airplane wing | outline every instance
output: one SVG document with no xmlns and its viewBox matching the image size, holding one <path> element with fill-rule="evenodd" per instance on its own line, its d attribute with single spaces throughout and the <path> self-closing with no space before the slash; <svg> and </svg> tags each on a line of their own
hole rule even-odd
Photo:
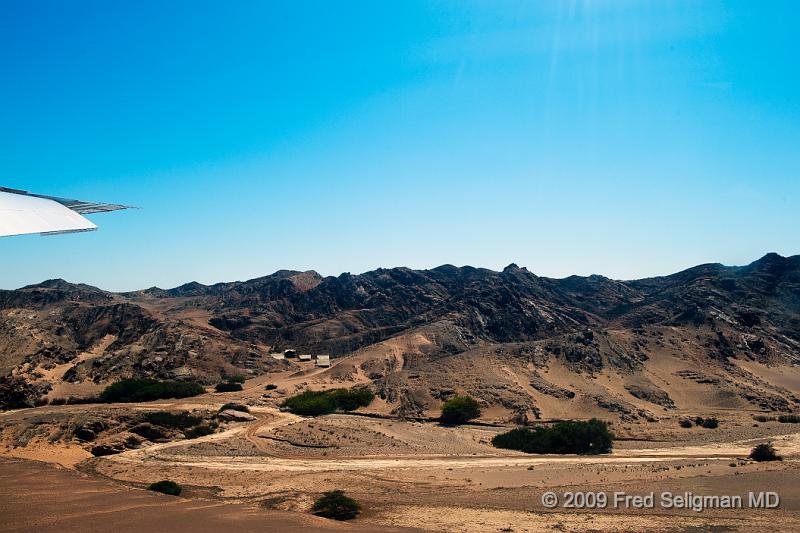
<svg viewBox="0 0 800 533">
<path fill-rule="evenodd" d="M 95 230 L 98 227 L 82 215 L 125 209 L 129 206 L 88 202 L 34 194 L 10 188 L 0 187 L 0 237 L 36 233 L 47 235 Z"/>
</svg>

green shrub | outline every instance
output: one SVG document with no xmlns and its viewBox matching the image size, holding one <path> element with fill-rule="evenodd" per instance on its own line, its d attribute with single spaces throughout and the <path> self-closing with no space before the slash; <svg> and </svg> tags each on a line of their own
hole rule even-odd
<svg viewBox="0 0 800 533">
<path fill-rule="evenodd" d="M 216 424 L 201 424 L 189 429 L 183 433 L 186 439 L 192 439 L 213 434 L 216 428 Z"/>
<path fill-rule="evenodd" d="M 764 415 L 756 415 L 752 418 L 758 422 L 764 423 L 773 420 L 773 419 Z"/>
<path fill-rule="evenodd" d="M 233 375 L 235 376 L 231 376 L 227 377 L 226 381 L 229 383 L 233 383 L 244 384 L 246 380 L 245 376 L 243 375 Z"/>
<path fill-rule="evenodd" d="M 704 422 L 704 419 L 701 417 L 696 417 L 694 420 L 695 424 L 698 426 L 702 426 Z"/>
<path fill-rule="evenodd" d="M 495 447 L 522 451 L 528 453 L 551 454 L 596 454 L 609 453 L 612 448 L 613 436 L 609 430 L 607 423 L 596 419 L 584 421 L 559 422 L 548 428 L 540 426 L 532 430 L 525 428 L 518 428 L 496 436 L 492 439 L 492 443 Z"/>
<path fill-rule="evenodd" d="M 716 418 L 707 418 L 703 420 L 702 425 L 703 428 L 712 429 L 714 429 L 718 427 L 718 422 Z"/>
<path fill-rule="evenodd" d="M 316 500 L 312 508 L 313 514 L 323 517 L 342 521 L 356 518 L 360 512 L 361 506 L 354 500 L 346 496 L 342 490 L 335 490 L 333 491 L 324 493 L 323 496 Z"/>
<path fill-rule="evenodd" d="M 336 411 L 351 411 L 370 404 L 374 398 L 374 394 L 365 387 L 355 387 L 351 389 L 335 389 L 324 391 L 312 391 L 308 390 L 288 398 L 281 405 L 293 413 L 308 416 L 317 416 L 332 413 Z"/>
<path fill-rule="evenodd" d="M 481 412 L 479 405 L 476 400 L 468 396 L 456 396 L 444 402 L 442 409 L 440 420 L 443 424 L 456 425 L 465 423 L 480 416 Z"/>
<path fill-rule="evenodd" d="M 168 480 L 163 480 L 152 484 L 148 486 L 148 490 L 170 495 L 177 496 L 182 492 L 182 487 L 178 484 L 172 481 Z"/>
<path fill-rule="evenodd" d="M 173 398 L 184 398 L 198 395 L 204 393 L 205 389 L 200 385 L 194 382 L 162 381 L 151 379 L 125 379 L 106 387 L 101 393 L 99 397 L 102 402 L 110 403 L 115 402 L 139 402 Z"/>
<path fill-rule="evenodd" d="M 679 422 L 679 423 L 682 428 L 689 428 L 693 427 L 693 424 L 691 420 L 687 419 L 684 419 Z"/>
<path fill-rule="evenodd" d="M 233 410 L 238 411 L 249 413 L 250 411 L 249 407 L 245 405 L 236 403 L 227 403 L 220 407 L 219 411 L 229 410 Z"/>
<path fill-rule="evenodd" d="M 200 424 L 203 420 L 201 417 L 195 416 L 187 412 L 173 413 L 166 411 L 156 411 L 154 412 L 148 412 L 143 415 L 143 419 L 152 424 L 164 427 L 180 429 L 185 429 Z"/>
<path fill-rule="evenodd" d="M 332 413 L 336 411 L 336 404 L 331 394 L 327 391 L 311 391 L 309 390 L 288 398 L 281 405 L 286 408 L 292 413 L 307 416 L 318 416 Z"/>
<path fill-rule="evenodd" d="M 347 411 L 352 411 L 360 407 L 369 405 L 374 400 L 374 393 L 366 387 L 355 387 L 348 389 L 341 388 L 335 389 L 330 393 L 336 405 L 338 410 Z"/>
<path fill-rule="evenodd" d="M 242 385 L 238 383 L 226 382 L 224 383 L 216 384 L 215 391 L 219 393 L 225 392 L 229 392 L 242 391 L 243 389 Z"/>
<path fill-rule="evenodd" d="M 777 418 L 778 422 L 785 423 L 800 423 L 800 415 L 796 415 L 792 414 L 793 415 L 779 415 Z"/>
<path fill-rule="evenodd" d="M 778 456 L 773 446 L 769 443 L 762 443 L 754 447 L 749 454 L 749 458 L 755 461 L 761 462 L 766 461 L 778 461 L 782 460 L 782 457 Z"/>
</svg>

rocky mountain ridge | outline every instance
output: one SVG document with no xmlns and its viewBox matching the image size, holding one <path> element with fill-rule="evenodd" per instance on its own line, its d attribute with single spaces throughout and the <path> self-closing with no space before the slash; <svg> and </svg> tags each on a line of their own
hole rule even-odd
<svg viewBox="0 0 800 533">
<path fill-rule="evenodd" d="M 11 376 L 45 387 L 63 382 L 100 384 L 129 375 L 201 380 L 210 383 L 227 374 L 244 373 L 256 374 L 290 369 L 292 362 L 272 360 L 268 353 L 290 347 L 312 353 L 329 353 L 336 357 L 368 357 L 355 372 L 365 374 L 401 410 L 418 411 L 435 400 L 439 384 L 450 381 L 467 391 L 470 375 L 453 376 L 455 362 L 478 359 L 498 363 L 516 376 L 523 371 L 525 386 L 504 384 L 516 390 L 514 394 L 478 392 L 488 405 L 503 405 L 511 411 L 537 415 L 537 395 L 572 400 L 574 390 L 545 380 L 539 371 L 555 363 L 582 377 L 610 372 L 630 377 L 645 372 L 652 359 L 692 357 L 719 371 L 716 379 L 735 379 L 737 395 L 742 381 L 751 381 L 733 361 L 752 361 L 768 366 L 800 364 L 800 256 L 784 257 L 771 253 L 746 266 L 700 265 L 669 276 L 619 282 L 602 276 L 545 278 L 512 264 L 499 272 L 479 268 L 445 265 L 429 270 L 381 269 L 361 274 L 324 277 L 315 272 L 280 271 L 254 280 L 206 285 L 193 282 L 171 289 L 154 288 L 128 293 L 113 293 L 56 279 L 10 291 L 0 291 L 0 375 Z M 675 404 L 649 377 L 646 383 L 626 383 L 625 393 L 663 407 Z M 765 407 L 792 410 L 793 395 L 766 384 L 769 391 L 741 393 L 753 397 L 771 397 Z M 399 366 L 392 367 L 385 355 L 401 344 Z M 411 383 L 420 372 L 432 382 L 427 388 Z M 611 411 L 615 401 L 599 400 Z"/>
</svg>

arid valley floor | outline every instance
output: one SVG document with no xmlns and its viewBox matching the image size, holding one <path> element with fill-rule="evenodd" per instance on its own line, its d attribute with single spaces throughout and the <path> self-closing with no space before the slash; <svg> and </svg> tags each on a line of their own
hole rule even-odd
<svg viewBox="0 0 800 533">
<path fill-rule="evenodd" d="M 0 531 L 392 531 L 800 531 L 800 408 L 800 258 L 769 254 L 746 266 L 701 265 L 669 276 L 620 282 L 600 276 L 549 279 L 510 264 L 503 272 L 447 265 L 424 271 L 398 268 L 334 277 L 287 270 L 249 281 L 114 293 L 57 279 L 0 294 L 0 407 L 0 510 Z M 608 421 L 616 438 L 612 453 L 601 455 L 532 455 L 493 447 L 491 438 L 514 427 L 593 418 Z M 566 492 L 623 493 L 635 497 L 662 493 L 744 497 L 744 508 L 716 509 L 608 506 L 602 509 L 545 508 L 541 497 L 552 490 L 564 502 Z M 200 382 L 206 392 L 189 398 L 135 403 L 76 403 L 74 399 L 92 397 L 120 379 L 131 378 Z M 301 391 L 368 386 L 376 399 L 355 411 L 307 418 L 280 409 L 285 399 Z M 309 511 L 316 497 L 339 488 L 363 505 L 362 515 L 346 524 L 313 516 Z M 438 424 L 442 403 L 457 394 L 475 397 L 483 413 L 471 423 L 455 427 Z M 147 422 L 159 411 L 185 412 L 214 426 L 212 433 L 194 437 Z M 771 441 L 784 460 L 758 463 L 747 459 L 752 447 Z M 777 492 L 781 504 L 775 508 L 749 508 L 747 494 Z M 148 484 L 167 479 L 185 487 L 179 498 L 149 492 Z M 279 355 L 289 348 L 300 354 L 331 354 L 330 368 Z M 229 376 L 247 377 L 240 392 L 213 392 Z M 698 417 L 718 419 L 714 429 L 686 423 Z M 249 412 L 220 410 L 226 403 L 244 404 Z"/>
<path fill-rule="evenodd" d="M 0 531 L 109 530 L 106 516 L 114 516 L 116 531 L 141 531 L 148 524 L 168 524 L 171 531 L 252 530 L 384 530 L 408 528 L 437 531 L 769 531 L 800 529 L 800 435 L 795 424 L 755 423 L 748 410 L 717 410 L 719 429 L 679 428 L 680 411 L 651 422 L 626 425 L 627 440 L 618 441 L 612 454 L 605 456 L 537 456 L 494 449 L 487 441 L 501 429 L 487 424 L 449 428 L 430 421 L 402 421 L 389 416 L 378 402 L 356 414 L 339 414 L 310 419 L 277 410 L 280 392 L 264 397 L 266 383 L 276 384 L 283 393 L 307 386 L 341 386 L 334 367 L 250 379 L 242 392 L 212 393 L 189 399 L 132 404 L 51 406 L 7 412 L 0 416 L 3 435 L 0 480 Z M 114 424 L 142 410 L 213 411 L 231 400 L 249 404 L 255 420 L 226 423 L 220 432 L 204 437 L 153 444 L 106 457 L 92 457 L 89 443 L 63 443 L 52 437 L 61 428 L 99 418 L 109 426 L 105 439 L 118 440 Z M 583 511 L 543 508 L 540 494 L 549 491 L 623 491 L 631 495 L 658 492 L 709 494 L 745 494 L 749 491 L 775 491 L 781 495 L 780 508 L 693 511 L 654 509 Z M 345 525 L 306 514 L 316 494 L 340 487 L 365 505 L 363 516 Z M 756 463 L 745 460 L 752 445 L 770 439 L 784 457 L 784 462 Z M 143 487 L 158 479 L 173 479 L 188 488 L 180 498 L 149 493 Z M 800 384 L 800 372 L 784 368 L 786 378 Z"/>
</svg>

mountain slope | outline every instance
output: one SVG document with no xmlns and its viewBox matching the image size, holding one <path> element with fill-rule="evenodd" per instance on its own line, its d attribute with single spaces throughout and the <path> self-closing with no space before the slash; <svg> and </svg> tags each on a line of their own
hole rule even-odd
<svg viewBox="0 0 800 533">
<path fill-rule="evenodd" d="M 0 291 L 0 374 L 37 386 L 32 397 L 53 386 L 50 396 L 84 391 L 127 375 L 212 381 L 225 374 L 274 372 L 300 368 L 294 362 L 273 360 L 268 353 L 290 347 L 312 353 L 329 353 L 344 360 L 327 374 L 328 379 L 371 382 L 397 413 L 425 414 L 455 392 L 470 392 L 503 417 L 567 416 L 575 410 L 629 418 L 653 417 L 675 409 L 714 406 L 789 411 L 800 405 L 793 375 L 800 361 L 800 258 L 769 254 L 748 266 L 701 265 L 669 276 L 631 281 L 616 281 L 600 276 L 547 279 L 511 264 L 502 271 L 447 265 L 422 271 L 404 268 L 380 269 L 362 274 L 323 277 L 315 272 L 282 271 L 252 280 L 207 286 L 194 282 L 169 290 L 154 288 L 120 295 L 56 279 L 14 291 Z M 776 379 L 770 370 L 779 368 L 789 380 Z"/>
</svg>

